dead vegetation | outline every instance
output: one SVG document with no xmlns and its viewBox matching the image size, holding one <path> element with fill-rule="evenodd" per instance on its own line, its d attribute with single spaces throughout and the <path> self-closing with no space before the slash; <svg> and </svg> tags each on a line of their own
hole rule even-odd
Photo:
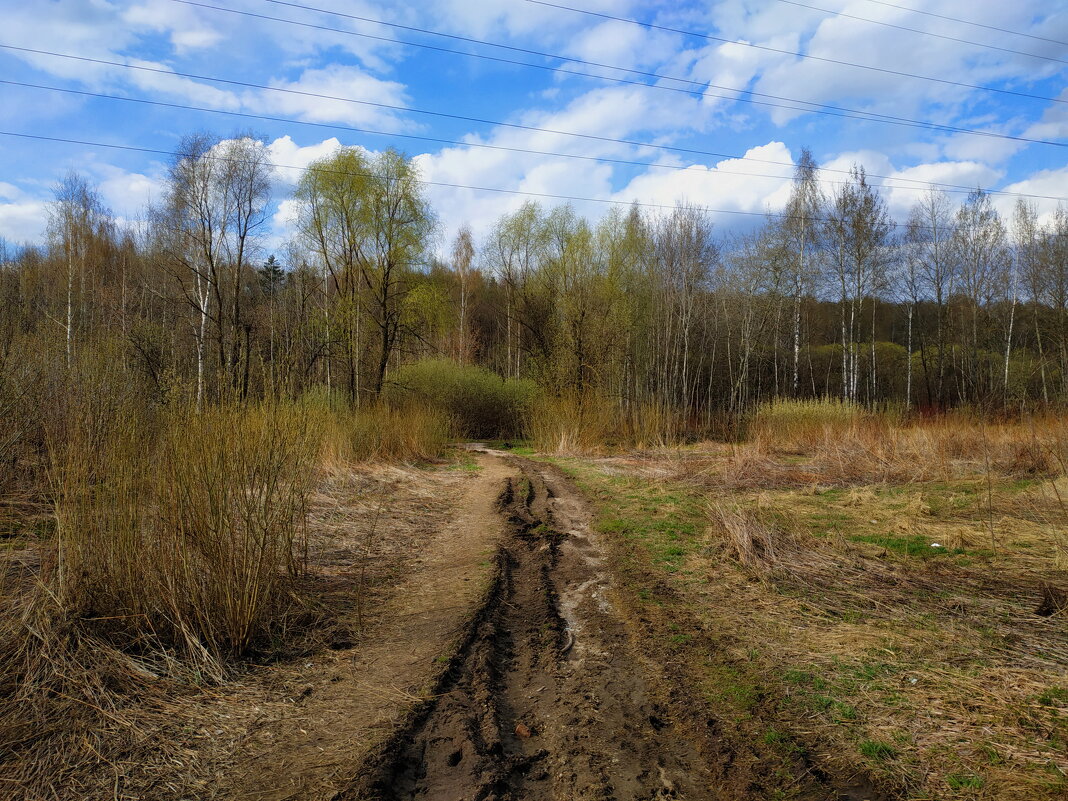
<svg viewBox="0 0 1068 801">
<path fill-rule="evenodd" d="M 834 775 L 851 775 L 859 766 L 886 790 L 910 798 L 1061 798 L 1068 787 L 1068 684 L 1068 619 L 1063 600 L 1068 584 L 1064 558 L 1066 482 L 1061 468 L 1068 430 L 1055 416 L 985 424 L 964 416 L 908 421 L 835 409 L 818 423 L 762 424 L 758 414 L 754 441 L 567 463 L 601 502 L 601 528 L 646 566 L 629 576 L 637 616 L 662 623 L 665 637 L 694 645 L 679 650 L 725 728 L 743 732 L 769 749 L 788 745 Z"/>
<path fill-rule="evenodd" d="M 355 607 L 364 618 L 363 595 L 373 598 L 380 577 L 369 552 L 392 552 L 371 536 L 344 546 L 363 580 L 338 588 L 329 581 L 330 525 L 314 507 L 317 488 L 352 474 L 354 459 L 414 460 L 438 457 L 447 442 L 448 427 L 433 409 L 420 414 L 384 406 L 344 415 L 312 402 L 221 403 L 198 410 L 178 396 L 164 406 L 147 403 L 95 362 L 85 365 L 46 416 L 25 405 L 12 426 L 27 434 L 40 430 L 38 468 L 13 475 L 5 464 L 3 508 L 11 519 L 0 554 L 0 749 L 6 798 L 102 797 L 103 787 L 120 785 L 156 797 L 173 797 L 193 771 L 188 740 L 178 724 L 249 668 L 250 660 L 279 659 L 322 646 L 334 635 L 351 644 L 360 622 L 349 622 L 342 633 L 334 621 Z M 365 504 L 379 504 L 346 523 L 362 532 L 388 502 L 377 496 Z M 347 483 L 346 509 L 368 488 Z"/>
</svg>

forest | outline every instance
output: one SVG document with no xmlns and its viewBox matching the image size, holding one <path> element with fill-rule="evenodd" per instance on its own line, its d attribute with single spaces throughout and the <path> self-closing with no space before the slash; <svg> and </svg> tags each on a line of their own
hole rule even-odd
<svg viewBox="0 0 1068 801">
<path fill-rule="evenodd" d="M 264 139 L 196 133 L 181 140 L 156 203 L 137 220 L 117 220 L 87 177 L 72 171 L 53 190 L 45 242 L 0 248 L 0 761 L 14 798 L 554 798 L 624 786 L 618 798 L 1053 798 L 1065 790 L 1068 512 L 1063 499 L 1068 443 L 1068 208 L 1044 215 L 1022 197 L 1005 219 L 992 192 L 923 190 L 902 221 L 861 165 L 834 179 L 803 149 L 784 209 L 729 231 L 698 205 L 615 204 L 596 217 L 525 201 L 482 233 L 442 231 L 417 165 L 402 152 L 343 147 L 305 169 L 291 195 L 282 196 Z M 292 216 L 290 241 L 271 238 L 278 203 Z"/>
<path fill-rule="evenodd" d="M 672 209 L 615 206 L 595 221 L 582 218 L 569 205 L 544 208 L 530 201 L 502 216 L 480 242 L 466 228 L 445 244 L 413 163 L 399 152 L 345 148 L 305 170 L 291 199 L 296 219 L 294 239 L 268 255 L 266 242 L 274 181 L 265 145 L 252 137 L 187 136 L 170 166 L 164 195 L 142 220 L 117 223 L 86 178 L 72 173 L 55 189 L 46 244 L 4 249 L 2 348 L 7 403 L 13 385 L 31 395 L 84 360 L 103 359 L 157 403 L 188 394 L 198 405 L 228 399 L 299 398 L 315 391 L 349 407 L 371 404 L 395 387 L 399 369 L 427 358 L 483 367 L 506 379 L 530 380 L 551 396 L 596 399 L 624 417 L 654 410 L 698 431 L 715 417 L 777 398 L 835 398 L 865 404 L 936 410 L 968 405 L 1003 409 L 1061 403 L 1068 391 L 1068 210 L 1041 221 L 1034 206 L 1019 198 L 1011 219 L 1003 219 L 981 188 L 961 198 L 933 188 L 919 193 L 906 222 L 893 221 L 880 191 L 857 165 L 847 180 L 824 179 L 807 150 L 798 163 L 788 207 L 746 234 L 719 231 L 701 209 L 681 201 Z"/>
</svg>

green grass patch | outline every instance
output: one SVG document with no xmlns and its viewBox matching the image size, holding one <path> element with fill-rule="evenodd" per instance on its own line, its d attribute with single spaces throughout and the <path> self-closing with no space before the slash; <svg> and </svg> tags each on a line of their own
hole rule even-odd
<svg viewBox="0 0 1068 801">
<path fill-rule="evenodd" d="M 967 552 L 961 548 L 933 547 L 930 538 L 918 535 L 870 534 L 855 534 L 848 537 L 850 541 L 875 545 L 902 556 L 912 558 L 928 558 L 963 555 Z"/>
<path fill-rule="evenodd" d="M 480 471 L 482 467 L 476 460 L 473 454 L 466 450 L 456 450 L 453 461 L 449 465 L 449 469 L 475 473 Z"/>
<path fill-rule="evenodd" d="M 1049 707 L 1063 705 L 1068 705 L 1068 688 L 1053 686 L 1038 695 L 1036 699 L 1040 705 Z"/>
<path fill-rule="evenodd" d="M 889 744 L 881 741 L 873 740 L 864 740 L 859 743 L 859 750 L 862 755 L 871 759 L 879 761 L 883 761 L 891 758 L 896 755 L 896 750 Z"/>
<path fill-rule="evenodd" d="M 955 790 L 972 789 L 979 789 L 983 787 L 984 781 L 982 777 L 974 774 L 951 774 L 946 776 L 946 781 L 950 788 Z"/>
<path fill-rule="evenodd" d="M 707 696 L 710 702 L 720 709 L 726 708 L 742 717 L 748 717 L 762 698 L 763 693 L 753 677 L 731 665 L 714 665 L 709 668 L 707 688 Z"/>
<path fill-rule="evenodd" d="M 591 466 L 572 464 L 563 467 L 583 491 L 600 502 L 601 513 L 594 520 L 594 527 L 601 533 L 634 541 L 645 549 L 652 565 L 670 574 L 680 573 L 688 557 L 698 549 L 705 522 L 704 500 L 697 491 L 675 488 L 631 477 L 607 475 Z"/>
</svg>

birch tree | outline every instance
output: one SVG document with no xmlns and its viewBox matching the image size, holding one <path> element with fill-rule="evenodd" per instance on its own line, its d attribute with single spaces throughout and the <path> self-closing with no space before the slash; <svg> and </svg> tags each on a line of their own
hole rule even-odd
<svg viewBox="0 0 1068 801">
<path fill-rule="evenodd" d="M 781 226 L 785 246 L 791 261 L 792 327 L 792 349 L 791 394 L 795 396 L 799 393 L 799 375 L 801 344 L 801 322 L 802 300 L 818 271 L 820 255 L 817 248 L 820 218 L 825 204 L 825 198 L 819 183 L 818 166 L 810 150 L 803 148 L 795 168 L 791 195 L 784 211 Z"/>
</svg>

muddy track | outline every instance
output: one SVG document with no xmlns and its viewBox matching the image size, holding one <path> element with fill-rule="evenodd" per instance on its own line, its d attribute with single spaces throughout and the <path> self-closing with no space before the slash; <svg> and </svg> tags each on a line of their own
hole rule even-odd
<svg viewBox="0 0 1068 801">
<path fill-rule="evenodd" d="M 590 529 L 586 504 L 552 467 L 516 459 L 523 477 L 510 480 L 499 502 L 513 529 L 500 552 L 498 582 L 460 651 L 444 675 L 436 699 L 417 711 L 361 772 L 364 777 L 344 798 L 398 801 L 402 799 L 618 799 L 704 799 L 714 797 L 706 764 L 689 733 L 679 731 L 631 648 L 624 626 L 613 608 L 604 557 Z"/>
</svg>

